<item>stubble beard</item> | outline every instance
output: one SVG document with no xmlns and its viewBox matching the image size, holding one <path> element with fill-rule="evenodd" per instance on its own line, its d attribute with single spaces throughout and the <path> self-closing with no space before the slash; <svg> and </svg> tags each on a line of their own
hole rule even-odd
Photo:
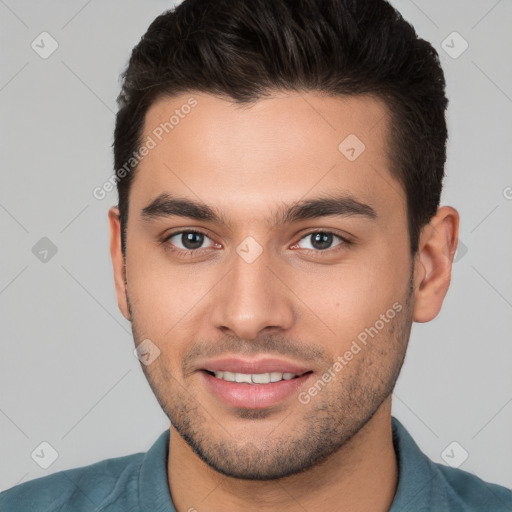
<svg viewBox="0 0 512 512">
<path fill-rule="evenodd" d="M 404 360 L 412 323 L 414 266 L 409 277 L 408 289 L 402 301 L 403 310 L 372 340 L 354 358 L 306 407 L 297 400 L 294 407 L 305 412 L 291 430 L 279 427 L 257 445 L 253 443 L 254 436 L 238 439 L 229 433 L 228 415 L 219 409 L 208 411 L 162 363 L 151 368 L 141 364 L 143 371 L 156 398 L 174 428 L 200 459 L 215 471 L 233 478 L 248 480 L 273 480 L 304 472 L 322 463 L 348 443 L 352 437 L 366 425 L 393 391 Z M 255 411 L 238 410 L 237 423 L 243 418 L 254 425 L 253 429 L 258 429 L 258 425 L 268 414 L 267 410 Z M 133 309 L 127 295 L 132 322 L 132 332 L 137 345 L 142 341 Z M 246 431 L 251 432 L 252 424 Z"/>
</svg>

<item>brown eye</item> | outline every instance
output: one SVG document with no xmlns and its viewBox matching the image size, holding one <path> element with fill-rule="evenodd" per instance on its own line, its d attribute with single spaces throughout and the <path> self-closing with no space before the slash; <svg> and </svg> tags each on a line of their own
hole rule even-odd
<svg viewBox="0 0 512 512">
<path fill-rule="evenodd" d="M 336 235 L 333 233 L 325 231 L 316 231 L 318 232 L 313 232 L 306 235 L 301 239 L 300 243 L 309 239 L 309 247 L 301 247 L 308 250 L 320 251 L 324 251 L 332 248 L 343 243 L 349 243 L 338 235 Z M 336 243 L 336 239 L 338 240 Z"/>
<path fill-rule="evenodd" d="M 206 239 L 210 240 L 205 234 L 200 232 L 194 231 L 182 231 L 180 232 L 174 233 L 165 239 L 165 242 L 173 246 L 174 249 L 178 250 L 189 251 L 193 251 L 201 249 Z"/>
</svg>

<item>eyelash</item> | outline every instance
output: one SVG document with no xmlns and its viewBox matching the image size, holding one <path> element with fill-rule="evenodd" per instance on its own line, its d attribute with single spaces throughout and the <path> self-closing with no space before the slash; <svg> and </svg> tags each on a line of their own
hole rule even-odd
<svg viewBox="0 0 512 512">
<path fill-rule="evenodd" d="M 314 253 L 315 255 L 319 255 L 327 253 L 328 255 L 353 245 L 352 241 L 331 231 L 318 229 L 318 230 L 310 231 L 301 237 L 293 246 L 309 236 L 319 233 L 331 235 L 341 240 L 341 242 L 333 247 L 325 250 L 303 249 L 305 251 Z M 177 231 L 167 235 L 161 242 L 165 250 L 170 251 L 184 257 L 192 257 L 201 251 L 206 248 L 191 250 L 185 250 L 176 248 L 171 244 L 167 242 L 175 236 L 186 233 L 199 234 L 204 236 L 210 238 L 207 234 L 201 231 L 200 230 L 185 230 Z"/>
</svg>

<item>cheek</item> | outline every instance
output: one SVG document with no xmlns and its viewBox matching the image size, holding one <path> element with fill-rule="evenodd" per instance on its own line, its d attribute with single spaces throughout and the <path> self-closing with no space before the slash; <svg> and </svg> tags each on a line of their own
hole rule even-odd
<svg viewBox="0 0 512 512">
<path fill-rule="evenodd" d="M 133 308 L 133 313 L 140 330 L 147 333 L 148 337 L 153 337 L 160 340 L 171 338 L 178 340 L 189 336 L 190 320 L 202 306 L 202 300 L 213 285 L 215 274 L 213 267 L 200 269 L 195 265 L 181 265 L 171 264 L 165 257 L 160 249 L 128 255 L 127 264 L 128 294 Z"/>
<path fill-rule="evenodd" d="M 127 257 L 127 280 L 129 297 L 139 324 L 144 325 L 160 326 L 166 317 L 168 323 L 172 325 L 175 308 L 173 303 L 180 301 L 178 297 L 182 291 L 188 289 L 182 284 L 183 279 L 178 272 L 165 264 L 162 258 L 155 257 L 155 250 L 144 249 L 141 243 L 140 250 L 128 252 Z"/>
<path fill-rule="evenodd" d="M 295 273 L 292 287 L 297 296 L 301 298 L 307 307 L 314 315 L 307 313 L 305 317 L 308 331 L 318 336 L 321 331 L 326 333 L 333 351 L 337 353 L 346 348 L 359 334 L 372 326 L 398 302 L 402 303 L 405 295 L 409 274 L 408 261 L 397 263 L 397 256 L 390 251 L 380 251 L 380 257 L 348 260 L 346 264 L 327 268 L 321 273 Z"/>
</svg>

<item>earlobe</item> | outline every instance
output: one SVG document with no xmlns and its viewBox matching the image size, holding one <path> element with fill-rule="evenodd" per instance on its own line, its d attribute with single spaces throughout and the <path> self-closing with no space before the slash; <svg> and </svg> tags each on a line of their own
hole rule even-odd
<svg viewBox="0 0 512 512">
<path fill-rule="evenodd" d="M 113 267 L 114 280 L 118 306 L 121 312 L 126 319 L 130 321 L 131 317 L 127 303 L 126 286 L 126 276 L 125 261 L 122 253 L 121 244 L 121 228 L 119 211 L 117 207 L 111 207 L 108 214 L 110 227 L 110 250 Z"/>
<path fill-rule="evenodd" d="M 458 242 L 459 214 L 454 208 L 447 206 L 442 206 L 428 224 L 423 228 L 420 237 L 418 253 L 416 255 L 414 283 L 415 287 L 415 303 L 413 320 L 417 322 L 428 322 L 438 315 L 450 284 L 452 264 Z"/>
</svg>

